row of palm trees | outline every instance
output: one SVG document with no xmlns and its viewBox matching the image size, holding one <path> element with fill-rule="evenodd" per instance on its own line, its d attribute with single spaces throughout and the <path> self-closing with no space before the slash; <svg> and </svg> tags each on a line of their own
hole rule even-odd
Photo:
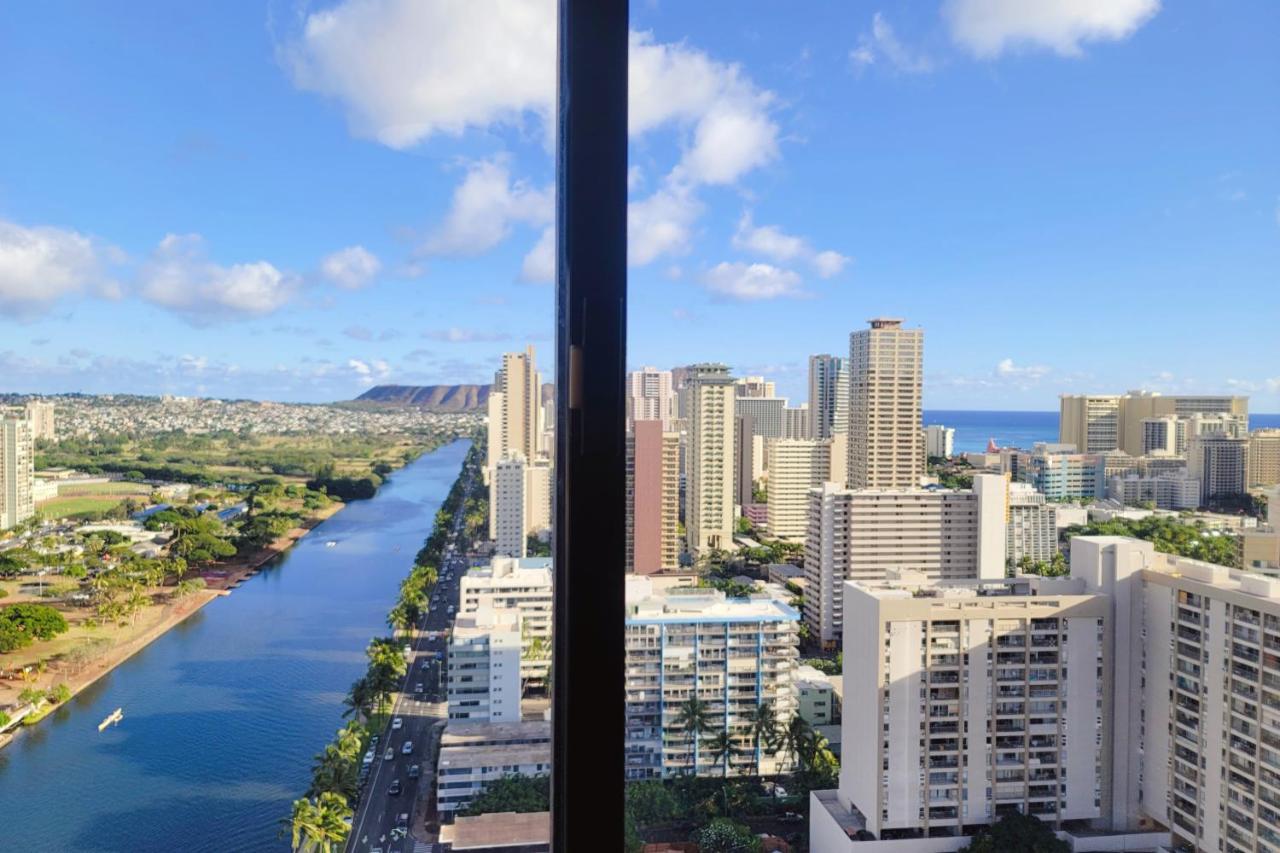
<svg viewBox="0 0 1280 853">
<path fill-rule="evenodd" d="M 799 770 L 808 771 L 826 748 L 825 739 L 799 714 L 794 714 L 784 727 L 780 722 L 772 703 L 765 701 L 753 708 L 746 718 L 757 775 L 761 775 L 762 761 L 765 751 L 782 754 L 784 758 L 794 759 Z M 674 725 L 684 732 L 691 757 L 689 772 L 696 772 L 698 748 L 704 746 L 716 763 L 721 765 L 725 778 L 729 774 L 731 759 L 741 752 L 734 735 L 723 724 L 720 713 L 712 711 L 709 703 L 694 695 L 679 706 Z"/>
</svg>

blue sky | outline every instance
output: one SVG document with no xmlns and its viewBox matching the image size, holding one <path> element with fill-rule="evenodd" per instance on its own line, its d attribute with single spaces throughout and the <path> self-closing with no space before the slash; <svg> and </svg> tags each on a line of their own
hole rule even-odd
<svg viewBox="0 0 1280 853">
<path fill-rule="evenodd" d="M 873 315 L 899 315 L 926 329 L 926 405 L 937 408 L 1051 409 L 1062 391 L 1115 392 L 1129 388 L 1252 394 L 1254 411 L 1280 412 L 1280 51 L 1280 6 L 1263 0 L 1220 6 L 1147 0 L 946 0 L 906 4 L 723 2 L 637 2 L 633 2 L 630 362 L 665 366 L 712 359 L 775 378 L 783 392 L 803 400 L 807 354 L 846 350 L 848 333 Z M 487 382 L 500 352 L 534 342 L 550 369 L 554 3 L 544 0 L 349 0 L 334 2 L 89 4 L 51 1 L 8 8 L 0 41 L 0 114 L 0 392 L 161 392 L 319 401 L 353 397 L 371 383 Z"/>
</svg>

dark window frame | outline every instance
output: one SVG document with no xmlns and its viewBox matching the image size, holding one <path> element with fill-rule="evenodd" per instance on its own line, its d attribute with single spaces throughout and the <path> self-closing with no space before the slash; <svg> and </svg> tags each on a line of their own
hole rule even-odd
<svg viewBox="0 0 1280 853">
<path fill-rule="evenodd" d="M 557 286 L 555 510 L 553 548 L 555 570 L 552 690 L 552 849 L 558 851 L 619 849 L 624 825 L 625 713 L 624 667 L 625 583 L 625 503 L 626 217 L 628 34 L 628 0 L 560 0 L 557 123 Z"/>
</svg>

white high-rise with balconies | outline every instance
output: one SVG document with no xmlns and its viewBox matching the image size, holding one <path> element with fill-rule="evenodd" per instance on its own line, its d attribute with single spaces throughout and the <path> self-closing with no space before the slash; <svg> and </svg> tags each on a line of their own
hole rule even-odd
<svg viewBox="0 0 1280 853">
<path fill-rule="evenodd" d="M 673 420 L 677 417 L 677 400 L 671 371 L 647 366 L 629 373 L 627 377 L 627 415 L 629 423 L 640 420 L 661 422 L 663 431 L 671 430 Z"/>
<path fill-rule="evenodd" d="M 752 716 L 763 704 L 770 707 L 784 731 L 799 707 L 791 681 L 798 658 L 799 614 L 785 602 L 766 594 L 732 600 L 716 589 L 677 587 L 658 594 L 650 578 L 628 575 L 626 595 L 626 773 L 628 779 L 667 778 L 693 773 L 711 776 L 731 775 L 748 773 L 770 775 L 787 769 L 790 759 L 780 747 L 763 744 L 758 751 L 752 736 Z M 695 697 L 703 701 L 710 712 L 712 731 L 693 734 L 678 724 L 682 705 Z M 725 759 L 713 755 L 707 744 L 718 731 L 727 731 L 735 747 Z"/>
<path fill-rule="evenodd" d="M 914 571 L 929 579 L 1001 579 L 1006 573 L 1006 480 L 1002 475 L 978 474 L 972 490 L 926 489 L 845 489 L 832 482 L 810 491 L 804 567 L 806 580 L 803 612 L 814 638 L 830 649 L 837 646 L 843 631 L 843 583 L 847 580 L 878 581 L 892 571 Z"/>
<path fill-rule="evenodd" d="M 786 439 L 772 439 L 765 442 L 766 466 L 768 470 L 768 532 L 771 537 L 803 541 L 808 527 L 809 495 L 812 489 L 819 487 L 830 479 L 831 450 L 829 441 Z"/>
<path fill-rule="evenodd" d="M 31 423 L 26 412 L 21 410 L 0 411 L 0 530 L 10 529 L 34 516 L 34 438 Z"/>
<path fill-rule="evenodd" d="M 852 333 L 850 337 L 849 373 L 848 484 L 850 488 L 912 488 L 918 486 L 926 468 L 922 420 L 923 329 L 904 329 L 900 319 L 878 318 L 869 321 L 870 328 Z"/>
<path fill-rule="evenodd" d="M 470 569 L 459 579 L 459 615 L 471 615 L 483 609 L 511 610 L 519 612 L 523 653 L 521 673 L 526 682 L 545 680 L 550 670 L 550 645 L 552 641 L 552 562 L 550 558 L 523 558 L 494 557 L 489 565 Z"/>
<path fill-rule="evenodd" d="M 484 607 L 457 617 L 450 636 L 447 652 L 447 698 L 449 719 L 477 722 L 507 723 L 521 721 L 521 626 L 519 613 L 514 609 Z"/>
</svg>

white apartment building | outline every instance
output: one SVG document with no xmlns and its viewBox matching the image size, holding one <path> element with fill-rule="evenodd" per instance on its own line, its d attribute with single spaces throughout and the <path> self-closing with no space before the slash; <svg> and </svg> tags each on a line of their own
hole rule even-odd
<svg viewBox="0 0 1280 853">
<path fill-rule="evenodd" d="M 751 434 L 765 439 L 786 437 L 787 398 L 780 397 L 746 396 L 736 396 L 733 402 L 734 415 L 739 418 L 749 417 L 751 421 Z"/>
<path fill-rule="evenodd" d="M 818 853 L 857 853 L 856 831 L 864 829 L 877 838 L 878 853 L 941 853 L 958 850 L 967 839 L 947 836 L 958 825 L 970 832 L 1012 808 L 1038 815 L 1080 851 L 1256 851 L 1280 849 L 1280 708 L 1280 579 L 1155 552 L 1153 544 L 1126 537 L 1075 537 L 1069 579 L 1015 578 L 999 584 L 847 584 L 851 627 L 845 636 L 843 742 L 878 744 L 864 754 L 846 751 L 838 789 L 811 796 L 810 849 Z M 953 718 L 965 734 L 952 743 L 946 739 Z"/>
<path fill-rule="evenodd" d="M 797 715 L 813 726 L 824 726 L 832 724 L 835 720 L 836 696 L 831 682 L 824 673 L 811 666 L 800 664 L 793 673 L 792 688 L 797 698 Z"/>
<path fill-rule="evenodd" d="M 929 425 L 924 427 L 926 455 L 929 457 L 948 458 L 952 456 L 954 451 L 954 441 L 955 429 L 940 425 Z"/>
<path fill-rule="evenodd" d="M 1034 561 L 1049 562 L 1057 552 L 1057 536 L 1056 506 L 1047 502 L 1044 496 L 1026 483 L 1010 483 L 1008 487 L 1008 510 L 1006 560 L 1015 567 L 1025 556 Z"/>
<path fill-rule="evenodd" d="M 1006 553 L 1006 481 L 1002 475 L 978 474 L 972 490 L 952 490 L 936 488 L 852 490 L 828 483 L 810 492 L 808 527 L 805 543 L 805 586 L 804 616 L 814 637 L 828 648 L 838 644 L 843 630 L 843 583 L 847 580 L 873 581 L 883 579 L 889 571 L 906 570 L 919 572 L 931 579 L 997 579 L 1005 577 Z"/>
<path fill-rule="evenodd" d="M 766 466 L 768 470 L 768 531 L 771 537 L 803 540 L 808 527 L 809 492 L 830 479 L 831 448 L 828 441 L 788 439 L 774 439 L 765 442 Z"/>
<path fill-rule="evenodd" d="M 551 765 L 550 724 L 545 722 L 523 722 L 496 724 L 459 722 L 450 720 L 441 736 L 440 753 L 436 777 L 436 806 L 443 821 L 451 820 L 456 813 L 466 807 L 489 784 L 510 775 L 533 776 L 549 776 Z"/>
<path fill-rule="evenodd" d="M 517 610 L 485 607 L 471 613 L 460 615 L 456 619 L 447 650 L 447 695 L 449 719 L 482 722 L 519 722 L 521 718 L 521 620 Z"/>
<path fill-rule="evenodd" d="M 1108 697 L 1103 674 L 1110 660 L 1109 599 L 1101 594 L 1069 593 L 1070 585 L 1037 578 L 1030 583 L 1038 595 L 1020 595 L 1017 581 L 932 583 L 908 577 L 845 585 L 848 626 L 845 635 L 842 743 L 864 745 L 860 750 L 844 749 L 838 796 L 841 803 L 855 803 L 874 836 L 959 836 L 965 827 L 992 823 L 1008 811 L 1022 811 L 1050 821 L 1100 818 L 1107 745 L 1101 723 Z M 813 832 L 811 850 L 825 851 L 819 833 Z"/>
<path fill-rule="evenodd" d="M 876 318 L 869 321 L 870 328 L 852 333 L 850 337 L 849 448 L 848 485 L 852 488 L 910 488 L 918 486 L 926 467 L 922 431 L 923 329 L 903 329 L 901 319 Z"/>
<path fill-rule="evenodd" d="M 0 530 L 9 529 L 34 516 L 34 440 L 31 422 L 23 410 L 0 411 Z"/>
<path fill-rule="evenodd" d="M 661 420 L 663 430 L 671 430 L 672 421 L 677 417 L 676 395 L 671 371 L 646 366 L 627 374 L 627 417 L 629 422 L 640 420 Z"/>
<path fill-rule="evenodd" d="M 743 772 L 771 774 L 784 767 L 789 758 L 762 746 L 757 754 L 752 739 L 750 717 L 761 704 L 770 704 L 781 727 L 786 728 L 799 705 L 792 687 L 792 675 L 798 656 L 798 613 L 786 603 L 763 593 L 747 599 L 729 599 L 716 590 L 674 586 L 659 595 L 648 577 L 627 577 L 626 660 L 626 771 L 628 779 L 667 778 L 694 771 L 697 775 L 719 776 L 724 773 L 723 761 L 711 755 L 705 743 L 714 733 L 694 737 L 678 724 L 681 706 L 694 695 L 708 704 L 716 729 L 730 732 L 736 747 L 729 759 L 730 775 Z"/>
<path fill-rule="evenodd" d="M 809 439 L 811 430 L 810 421 L 810 413 L 807 403 L 796 407 L 788 407 L 783 410 L 784 422 L 783 437 L 789 439 Z"/>
<path fill-rule="evenodd" d="M 1067 498 L 1102 497 L 1106 489 L 1106 460 L 1103 454 L 1078 453 L 1072 445 L 1065 444 L 1037 443 L 1030 453 L 1022 452 L 1018 454 L 1018 476 L 1021 481 L 1028 483 L 1051 500 L 1059 500 Z"/>
<path fill-rule="evenodd" d="M 1271 486 L 1280 484 L 1280 429 L 1271 428 L 1254 430 L 1249 435 L 1249 486 Z"/>
<path fill-rule="evenodd" d="M 25 405 L 25 410 L 27 417 L 31 424 L 33 440 L 55 440 L 56 434 L 55 407 L 53 403 L 39 400 L 28 400 Z"/>
<path fill-rule="evenodd" d="M 735 403 L 734 382 L 726 366 L 718 364 L 702 364 L 691 366 L 686 387 L 688 414 L 688 442 L 686 466 L 685 521 L 688 550 L 696 555 L 713 549 L 730 547 L 734 526 L 734 459 L 733 455 Z"/>
<path fill-rule="evenodd" d="M 1108 478 L 1107 498 L 1130 506 L 1134 506 L 1144 503 L 1152 503 L 1157 509 L 1178 510 L 1194 509 L 1200 506 L 1201 482 L 1190 477 L 1184 473 L 1179 474 L 1147 476 L 1132 474 Z"/>
<path fill-rule="evenodd" d="M 849 362 L 846 358 L 824 354 L 809 356 L 809 384 L 810 438 L 821 440 L 847 431 L 848 417 Z"/>
<path fill-rule="evenodd" d="M 550 654 L 552 638 L 552 562 L 550 558 L 523 558 L 495 557 L 488 566 L 472 568 L 460 578 L 459 601 L 459 616 L 473 615 L 483 609 L 514 610 L 519 613 L 522 653 L 520 672 L 525 682 L 545 680 L 550 668 Z"/>
<path fill-rule="evenodd" d="M 530 462 L 517 453 L 505 457 L 495 465 L 491 481 L 489 506 L 490 526 L 495 542 L 495 554 L 523 558 L 527 551 L 527 537 L 551 528 L 552 483 L 550 462 L 544 458 Z"/>
<path fill-rule="evenodd" d="M 1249 439 L 1232 437 L 1220 432 L 1210 432 L 1193 437 L 1189 443 L 1187 472 L 1189 476 L 1200 482 L 1201 504 L 1208 503 L 1215 498 L 1246 493 L 1248 484 Z"/>
</svg>

